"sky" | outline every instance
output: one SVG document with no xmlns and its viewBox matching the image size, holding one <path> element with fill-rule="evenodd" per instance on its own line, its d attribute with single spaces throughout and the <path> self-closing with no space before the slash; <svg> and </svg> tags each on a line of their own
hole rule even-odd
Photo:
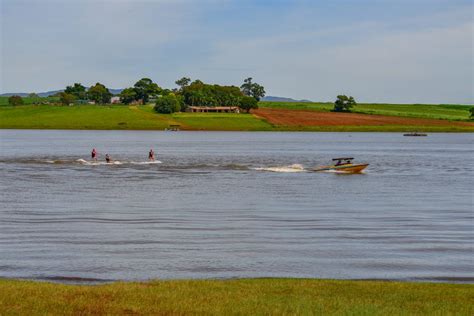
<svg viewBox="0 0 474 316">
<path fill-rule="evenodd" d="M 224 0 L 0 0 L 1 54 L 0 93 L 15 92 L 39 92 L 61 89 L 75 82 L 88 86 L 100 82 L 111 88 L 131 87 L 140 78 L 149 77 L 163 87 L 174 88 L 176 80 L 184 76 L 210 83 L 240 85 L 247 76 L 264 86 L 268 95 L 320 101 L 333 101 L 339 93 L 350 95 L 360 102 L 427 103 L 474 103 L 474 3 L 469 0 Z"/>
</svg>

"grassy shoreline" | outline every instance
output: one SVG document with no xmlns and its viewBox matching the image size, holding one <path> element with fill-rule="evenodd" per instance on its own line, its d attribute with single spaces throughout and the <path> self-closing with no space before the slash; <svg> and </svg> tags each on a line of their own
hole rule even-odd
<svg viewBox="0 0 474 316">
<path fill-rule="evenodd" d="M 151 314 L 243 314 L 262 315 L 267 314 L 384 315 L 473 315 L 474 308 L 474 284 L 421 283 L 384 281 L 353 281 L 306 279 L 264 279 L 203 280 L 180 280 L 137 282 L 118 282 L 100 285 L 71 285 L 43 282 L 0 279 L 0 315 L 21 314 L 132 314 L 136 315 Z"/>
<path fill-rule="evenodd" d="M 374 105 L 367 105 L 373 108 L 364 110 L 362 105 L 357 109 L 357 113 L 362 113 L 370 117 L 374 114 L 378 115 L 392 113 L 391 117 L 401 117 L 407 120 L 411 117 L 423 118 L 417 126 L 402 119 L 402 125 L 389 124 L 383 125 L 339 125 L 329 126 L 321 125 L 315 126 L 293 125 L 289 126 L 272 124 L 262 117 L 250 114 L 216 113 L 188 113 L 158 114 L 154 112 L 152 106 L 93 105 L 60 106 L 50 105 L 25 105 L 17 107 L 0 106 L 0 129 L 54 129 L 77 130 L 163 130 L 174 124 L 180 125 L 182 130 L 199 131 L 294 131 L 321 132 L 408 132 L 413 131 L 436 132 L 474 132 L 474 123 L 468 121 L 468 106 L 444 106 L 424 105 L 419 109 L 415 106 L 377 105 L 377 109 L 373 109 Z M 280 108 L 292 111 L 308 110 L 316 112 L 329 112 L 328 104 L 311 103 L 307 104 L 292 104 L 273 102 L 262 102 L 261 108 Z"/>
</svg>

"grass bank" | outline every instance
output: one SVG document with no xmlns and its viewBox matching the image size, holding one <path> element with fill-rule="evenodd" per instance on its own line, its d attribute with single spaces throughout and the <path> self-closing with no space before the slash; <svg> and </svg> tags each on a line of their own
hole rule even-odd
<svg viewBox="0 0 474 316">
<path fill-rule="evenodd" d="M 184 129 L 195 130 L 212 130 L 241 131 L 269 131 L 276 130 L 276 127 L 268 123 L 264 120 L 258 118 L 250 114 L 220 113 L 176 113 L 171 115 L 172 119 L 182 125 Z"/>
<path fill-rule="evenodd" d="M 250 114 L 216 113 L 189 113 L 157 114 L 151 106 L 96 105 L 55 106 L 51 105 L 24 105 L 15 107 L 5 106 L 0 108 L 0 128 L 31 129 L 83 129 L 106 130 L 122 129 L 137 130 L 163 130 L 173 124 L 179 124 L 183 130 L 216 130 L 235 131 L 239 130 L 250 131 L 273 130 L 274 126 Z"/>
<path fill-rule="evenodd" d="M 144 107 L 113 105 L 109 106 L 93 105 L 57 106 L 49 105 L 24 105 L 26 106 L 8 107 L 0 107 L 0 128 L 35 129 L 94 129 L 101 130 L 124 129 L 159 130 L 163 130 L 171 124 L 176 124 L 169 116 L 156 115 L 153 111 L 151 107 Z"/>
<path fill-rule="evenodd" d="M 121 282 L 103 285 L 68 285 L 28 281 L 0 280 L 0 315 L 12 315 L 23 314 L 34 315 L 57 314 L 66 315 L 105 314 L 114 315 L 131 314 L 135 315 L 166 314 L 205 314 L 220 315 L 231 314 L 254 315 L 283 315 L 287 314 L 300 315 L 474 315 L 474 285 L 457 284 L 415 283 L 371 281 L 346 281 L 303 279 L 242 279 L 240 280 L 202 280 L 156 281 L 141 283 L 125 283 Z"/>
</svg>

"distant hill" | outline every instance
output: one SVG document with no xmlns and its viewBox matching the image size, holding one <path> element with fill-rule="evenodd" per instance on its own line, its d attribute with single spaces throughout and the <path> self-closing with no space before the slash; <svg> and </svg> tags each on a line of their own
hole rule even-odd
<svg viewBox="0 0 474 316">
<path fill-rule="evenodd" d="M 53 90 L 55 91 L 51 91 L 36 93 L 41 97 L 47 97 L 63 91 L 64 90 Z M 31 93 L 20 92 L 22 93 L 5 93 L 0 95 L 0 96 L 5 97 L 9 97 L 15 95 L 17 95 L 22 97 L 26 97 Z"/>
<path fill-rule="evenodd" d="M 109 90 L 112 94 L 117 95 L 121 93 L 124 89 L 109 89 Z"/>
<path fill-rule="evenodd" d="M 262 101 L 275 102 L 311 102 L 313 101 L 307 100 L 298 100 L 290 98 L 274 96 L 266 96 L 262 98 Z M 51 91 L 42 92 L 36 93 L 41 97 L 46 97 L 51 96 L 60 92 L 65 91 L 63 90 L 55 90 Z M 30 94 L 28 93 L 23 92 L 19 93 L 8 93 L 0 94 L 0 96 L 5 97 L 9 97 L 14 95 L 18 95 L 22 97 L 26 97 Z M 109 89 L 110 92 L 115 95 L 120 94 L 123 89 Z"/>
<path fill-rule="evenodd" d="M 275 102 L 313 102 L 309 100 L 298 100 L 290 98 L 273 96 L 266 96 L 261 99 L 262 101 Z"/>
<path fill-rule="evenodd" d="M 40 92 L 36 93 L 36 94 L 43 98 L 51 96 L 59 92 L 63 92 L 65 90 L 53 90 L 51 91 Z M 20 92 L 14 93 L 8 92 L 10 93 L 4 93 L 0 94 L 0 97 L 10 97 L 13 95 L 18 95 L 21 97 L 26 97 L 31 93 L 27 92 Z M 109 91 L 113 94 L 119 94 L 124 89 L 109 89 Z"/>
</svg>

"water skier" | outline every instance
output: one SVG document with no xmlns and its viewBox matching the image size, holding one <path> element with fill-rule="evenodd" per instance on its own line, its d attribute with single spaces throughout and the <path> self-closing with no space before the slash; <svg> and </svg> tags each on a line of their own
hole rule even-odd
<svg viewBox="0 0 474 316">
<path fill-rule="evenodd" d="M 91 153 L 91 156 L 92 160 L 97 161 L 97 152 L 95 148 L 94 147 Z"/>
<path fill-rule="evenodd" d="M 155 154 L 153 150 L 154 149 L 150 149 L 148 156 L 149 161 L 155 161 Z"/>
</svg>

